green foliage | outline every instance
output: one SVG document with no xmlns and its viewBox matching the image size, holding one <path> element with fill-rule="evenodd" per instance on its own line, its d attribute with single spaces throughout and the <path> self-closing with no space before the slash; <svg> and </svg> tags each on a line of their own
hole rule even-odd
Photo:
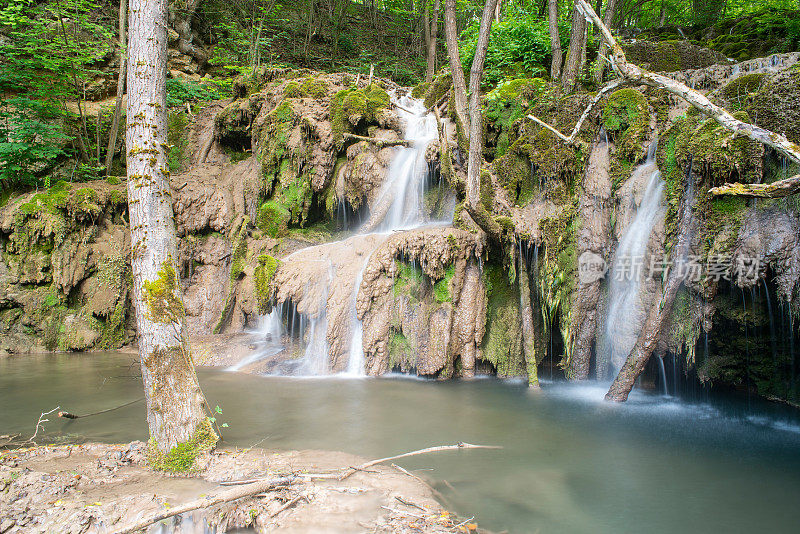
<svg viewBox="0 0 800 534">
<path fill-rule="evenodd" d="M 42 185 L 41 177 L 61 156 L 72 154 L 75 149 L 67 144 L 82 132 L 66 102 L 81 102 L 87 83 L 99 72 L 89 67 L 113 49 L 111 34 L 91 17 L 98 5 L 92 0 L 64 0 L 57 2 L 36 2 L 32 0 L 9 0 L 0 7 L 0 27 L 2 34 L 0 41 L 0 147 L 0 183 L 6 187 Z M 89 139 L 84 139 L 84 144 L 89 145 Z"/>
<path fill-rule="evenodd" d="M 547 72 L 551 49 L 548 22 L 546 18 L 539 18 L 538 7 L 512 2 L 506 8 L 501 22 L 493 24 L 487 51 L 485 69 L 483 80 L 484 86 L 491 86 L 506 78 L 542 75 Z M 460 53 L 462 66 L 466 72 L 470 69 L 475 53 L 477 43 L 480 20 L 474 17 L 460 36 Z M 560 28 L 561 36 L 569 36 L 569 25 Z"/>
<path fill-rule="evenodd" d="M 214 418 L 207 418 L 196 428 L 195 433 L 189 441 L 180 443 L 165 453 L 159 451 L 153 438 L 148 442 L 147 457 L 148 462 L 153 469 L 170 473 L 184 473 L 193 470 L 198 457 L 214 448 L 219 438 L 213 428 Z"/>
<path fill-rule="evenodd" d="M 171 78 L 166 81 L 167 98 L 166 102 L 168 107 L 183 107 L 187 103 L 203 102 L 218 99 L 226 96 L 225 87 L 211 83 L 201 83 L 185 80 L 178 78 Z"/>
</svg>

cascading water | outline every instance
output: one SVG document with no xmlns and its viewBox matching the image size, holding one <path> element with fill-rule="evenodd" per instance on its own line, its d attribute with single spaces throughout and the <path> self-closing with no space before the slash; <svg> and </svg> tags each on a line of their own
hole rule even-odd
<svg viewBox="0 0 800 534">
<path fill-rule="evenodd" d="M 420 100 L 405 96 L 394 100 L 398 114 L 405 124 L 404 139 L 409 142 L 407 146 L 398 149 L 389 167 L 381 189 L 370 207 L 370 216 L 355 236 L 341 242 L 321 246 L 320 254 L 328 258 L 341 256 L 340 252 L 359 247 L 357 252 L 363 259 L 358 271 L 350 270 L 340 271 L 341 263 L 330 266 L 325 288 L 321 293 L 320 311 L 315 318 L 302 319 L 300 338 L 304 338 L 305 345 L 304 356 L 290 373 L 297 375 L 323 375 L 331 372 L 327 333 L 329 320 L 336 320 L 327 309 L 329 296 L 342 302 L 341 296 L 332 295 L 353 280 L 349 301 L 349 323 L 350 341 L 344 375 L 351 376 L 365 376 L 365 357 L 363 349 L 363 325 L 357 314 L 357 296 L 372 253 L 382 244 L 391 232 L 412 230 L 431 222 L 447 224 L 452 222 L 452 215 L 448 221 L 427 221 L 425 214 L 424 193 L 429 170 L 425 157 L 428 146 L 438 135 L 435 117 L 428 113 Z M 260 335 L 268 335 L 269 322 L 263 321 Z M 322 279 L 311 282 L 320 284 Z M 245 366 L 237 363 L 237 369 Z M 323 278 L 322 273 L 315 278 Z"/>
<path fill-rule="evenodd" d="M 656 223 L 663 214 L 663 196 L 664 184 L 655 162 L 656 141 L 649 148 L 647 160 L 634 171 L 632 179 L 642 175 L 650 175 L 643 198 L 632 221 L 620 239 L 610 271 L 609 302 L 605 331 L 606 343 L 611 352 L 611 363 L 616 372 L 621 368 L 635 343 L 645 318 L 645 311 L 641 301 L 641 288 L 645 274 L 645 258 L 651 234 Z"/>
</svg>

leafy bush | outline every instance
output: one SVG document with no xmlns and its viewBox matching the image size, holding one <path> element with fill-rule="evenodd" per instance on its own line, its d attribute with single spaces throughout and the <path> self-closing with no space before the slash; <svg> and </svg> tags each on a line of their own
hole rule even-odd
<svg viewBox="0 0 800 534">
<path fill-rule="evenodd" d="M 187 102 L 199 102 L 213 100 L 224 96 L 224 87 L 215 84 L 205 83 L 203 84 L 195 82 L 182 80 L 177 78 L 171 78 L 166 81 L 167 97 L 167 107 L 182 106 Z"/>
<path fill-rule="evenodd" d="M 551 49 L 547 19 L 539 19 L 536 12 L 511 3 L 503 20 L 493 24 L 488 47 L 483 81 L 485 86 L 492 86 L 505 78 L 542 75 L 547 72 Z M 477 43 L 480 19 L 474 18 L 460 36 L 460 55 L 463 68 L 469 70 L 473 60 Z M 569 34 L 562 29 L 561 34 Z"/>
</svg>

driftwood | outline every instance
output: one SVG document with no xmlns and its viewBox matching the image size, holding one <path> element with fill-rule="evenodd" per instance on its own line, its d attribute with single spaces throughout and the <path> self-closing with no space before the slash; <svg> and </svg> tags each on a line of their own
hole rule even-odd
<svg viewBox="0 0 800 534">
<path fill-rule="evenodd" d="M 412 142 L 404 139 L 395 140 L 362 136 L 348 133 L 345 133 L 342 138 L 349 140 L 363 141 L 375 144 L 379 148 L 397 146 L 411 147 Z"/>
<path fill-rule="evenodd" d="M 215 495 L 203 497 L 152 515 L 131 524 L 111 531 L 114 534 L 126 534 L 136 532 L 164 519 L 199 509 L 236 500 L 263 492 L 275 486 L 289 484 L 295 481 L 298 477 L 292 476 L 267 479 L 227 489 Z"/>
<path fill-rule="evenodd" d="M 747 197 L 772 198 L 778 198 L 792 195 L 800 191 L 800 174 L 791 177 L 766 184 L 727 183 L 722 186 L 712 188 L 709 192 L 712 196 L 731 195 Z"/>
<path fill-rule="evenodd" d="M 87 414 L 79 415 L 74 414 L 70 412 L 64 411 L 59 411 L 57 417 L 69 419 L 74 419 L 83 418 L 110 412 L 133 404 L 144 400 L 144 396 L 139 398 L 134 400 L 115 407 L 110 408 Z"/>
<path fill-rule="evenodd" d="M 339 478 L 339 480 L 344 480 L 358 470 L 363 470 L 378 464 L 385 462 L 402 458 L 437 452 L 465 449 L 500 449 L 503 447 L 495 446 L 491 446 L 477 445 L 461 442 L 455 445 L 450 445 L 431 447 L 397 455 L 370 461 L 355 467 L 349 467 Z"/>
</svg>

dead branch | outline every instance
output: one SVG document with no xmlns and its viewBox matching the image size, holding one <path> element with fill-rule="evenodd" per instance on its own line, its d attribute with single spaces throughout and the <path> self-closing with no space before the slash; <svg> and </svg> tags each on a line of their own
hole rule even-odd
<svg viewBox="0 0 800 534">
<path fill-rule="evenodd" d="M 526 116 L 531 120 L 548 129 L 568 144 L 572 145 L 576 143 L 577 136 L 583 124 L 603 97 L 607 94 L 615 90 L 624 85 L 628 84 L 627 80 L 623 78 L 618 78 L 610 82 L 600 89 L 586 108 L 576 123 L 570 135 L 567 136 L 548 124 L 531 114 Z"/>
<path fill-rule="evenodd" d="M 35 429 L 35 433 L 28 440 L 28 442 L 36 444 L 34 440 L 37 436 L 40 429 L 44 430 L 43 423 L 49 422 L 49 419 L 45 419 L 45 416 L 49 415 L 57 410 L 59 410 L 60 406 L 57 407 L 47 412 L 41 413 L 39 417 Z"/>
<path fill-rule="evenodd" d="M 399 466 L 396 464 L 392 463 L 391 466 L 392 467 L 396 469 L 402 473 L 407 475 L 415 479 L 429 487 L 431 486 L 420 477 Z"/>
<path fill-rule="evenodd" d="M 796 175 L 791 177 L 768 184 L 727 183 L 722 186 L 712 188 L 709 192 L 713 196 L 729 195 L 747 197 L 772 198 L 777 198 L 789 196 L 800 191 L 800 175 Z"/>
<path fill-rule="evenodd" d="M 299 501 L 299 500 L 304 499 L 308 502 L 308 498 L 303 494 L 300 494 L 293 498 L 288 501 L 277 510 L 269 515 L 270 519 L 271 518 L 275 517 L 285 510 L 291 507 Z"/>
<path fill-rule="evenodd" d="M 455 445 L 450 445 L 431 447 L 384 458 L 373 460 L 360 465 L 358 469 L 362 470 L 387 461 L 430 453 L 463 449 L 503 449 L 499 446 L 491 446 L 477 445 L 461 442 Z M 355 472 L 355 468 L 348 467 L 346 471 L 340 476 L 339 481 L 344 480 Z"/>
<path fill-rule="evenodd" d="M 110 412 L 133 404 L 144 400 L 144 396 L 134 400 L 115 407 L 110 408 L 88 414 L 78 415 L 65 411 L 58 411 L 58 417 L 69 419 L 75 419 L 88 417 Z"/>
<path fill-rule="evenodd" d="M 275 486 L 288 484 L 296 480 L 296 476 L 289 476 L 263 480 L 225 490 L 215 495 L 203 497 L 152 515 L 126 526 L 113 530 L 113 534 L 128 534 L 142 530 L 159 521 L 181 514 L 203 508 L 207 508 L 219 504 L 229 502 L 261 493 Z"/>
<path fill-rule="evenodd" d="M 612 51 L 610 58 L 613 70 L 630 83 L 637 83 L 663 89 L 679 97 L 727 129 L 770 147 L 793 162 L 800 163 L 800 147 L 783 136 L 752 124 L 738 120 L 723 108 L 712 103 L 705 95 L 661 74 L 650 72 L 628 62 L 623 50 L 606 26 L 586 0 L 576 0 L 576 6 L 601 32 L 603 39 Z M 792 177 L 769 184 L 776 191 L 792 191 L 785 194 L 791 194 L 799 189 L 796 183 L 800 178 Z M 716 194 L 734 194 L 742 184 L 729 184 L 720 188 Z"/>
<path fill-rule="evenodd" d="M 379 148 L 395 146 L 411 147 L 411 141 L 403 139 L 396 140 L 368 137 L 347 133 L 343 135 L 343 139 L 350 139 L 358 141 L 363 141 L 375 144 Z"/>
</svg>

